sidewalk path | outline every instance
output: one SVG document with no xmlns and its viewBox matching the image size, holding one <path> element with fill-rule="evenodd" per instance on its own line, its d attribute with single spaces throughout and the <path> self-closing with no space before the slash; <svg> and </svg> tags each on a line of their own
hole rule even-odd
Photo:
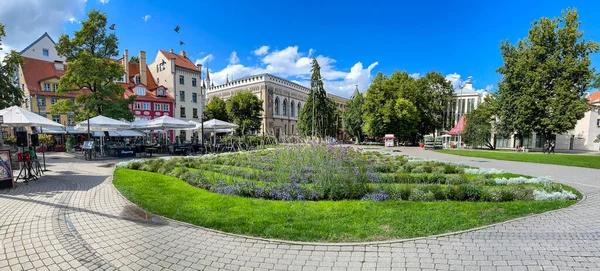
<svg viewBox="0 0 600 271">
<path fill-rule="evenodd" d="M 152 216 L 125 201 L 112 186 L 111 177 L 114 166 L 109 161 L 89 162 L 74 159 L 62 154 L 47 155 L 50 172 L 41 180 L 10 190 L 0 190 L 0 270 L 388 270 L 600 270 L 600 170 L 493 160 L 454 156 L 413 148 L 401 148 L 402 153 L 423 157 L 464 163 L 476 166 L 497 168 L 517 173 L 539 176 L 550 176 L 579 189 L 587 196 L 586 200 L 572 207 L 462 234 L 433 238 L 368 245 L 332 245 L 324 244 L 296 245 L 232 236 Z"/>
</svg>

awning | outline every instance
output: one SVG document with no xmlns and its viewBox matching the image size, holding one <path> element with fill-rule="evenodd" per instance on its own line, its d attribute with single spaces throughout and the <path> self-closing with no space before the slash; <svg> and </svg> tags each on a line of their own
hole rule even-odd
<svg viewBox="0 0 600 271">
<path fill-rule="evenodd" d="M 123 130 L 121 131 L 108 131 L 109 137 L 139 137 L 143 136 L 143 134 L 132 130 Z M 105 133 L 96 131 L 97 132 L 92 132 L 92 136 L 95 137 L 101 137 L 105 136 Z"/>
</svg>

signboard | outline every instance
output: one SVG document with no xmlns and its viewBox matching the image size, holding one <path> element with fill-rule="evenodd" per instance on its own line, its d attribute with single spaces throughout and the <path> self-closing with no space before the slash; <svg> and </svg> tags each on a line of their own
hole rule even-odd
<svg viewBox="0 0 600 271">
<path fill-rule="evenodd" d="M 12 167 L 10 158 L 10 151 L 8 150 L 0 150 L 0 188 L 10 188 L 14 187 L 13 176 Z"/>
<path fill-rule="evenodd" d="M 94 141 L 84 141 L 83 149 L 93 149 L 94 145 Z"/>
<path fill-rule="evenodd" d="M 384 136 L 385 146 L 386 147 L 392 147 L 394 146 L 394 142 L 395 136 L 392 134 L 387 134 Z"/>
</svg>

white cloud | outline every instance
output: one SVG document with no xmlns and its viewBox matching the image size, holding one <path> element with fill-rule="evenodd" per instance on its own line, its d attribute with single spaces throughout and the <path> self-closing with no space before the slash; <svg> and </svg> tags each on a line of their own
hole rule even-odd
<svg viewBox="0 0 600 271">
<path fill-rule="evenodd" d="M 213 60 L 214 60 L 214 56 L 211 54 L 209 54 L 202 58 L 196 60 L 195 64 L 202 64 L 204 66 L 209 62 Z"/>
<path fill-rule="evenodd" d="M 489 91 L 493 90 L 494 86 L 493 88 L 493 85 L 487 85 L 485 89 L 485 90 L 489 92 Z"/>
<path fill-rule="evenodd" d="M 239 60 L 232 62 L 230 57 L 230 64 L 222 70 L 214 72 L 211 71 L 211 78 L 216 85 L 224 83 L 228 75 L 234 79 L 255 74 L 264 73 L 270 73 L 285 78 L 302 85 L 308 87 L 311 73 L 312 56 L 316 50 L 310 49 L 308 53 L 299 52 L 298 46 L 290 46 L 282 50 L 271 51 L 264 54 L 260 64 L 250 67 L 239 64 Z M 375 62 L 364 68 L 362 62 L 357 62 L 347 71 L 335 67 L 336 60 L 327 56 L 319 55 L 314 58 L 316 58 L 321 68 L 321 72 L 326 90 L 340 96 L 349 97 L 358 85 L 361 92 L 367 89 L 372 79 L 372 71 L 379 63 Z"/>
<path fill-rule="evenodd" d="M 145 21 L 145 22 L 149 20 L 151 17 L 151 15 L 146 15 L 141 18 Z"/>
<path fill-rule="evenodd" d="M 265 45 L 253 51 L 254 54 L 258 56 L 261 56 L 267 54 L 270 48 L 270 47 Z"/>
<path fill-rule="evenodd" d="M 108 4 L 110 0 L 100 0 L 100 3 L 104 4 Z"/>
<path fill-rule="evenodd" d="M 413 73 L 409 75 L 411 77 L 415 79 L 419 79 L 421 77 L 420 74 L 421 73 Z"/>
<path fill-rule="evenodd" d="M 237 53 L 238 52 L 234 51 L 230 54 L 229 63 L 230 64 L 235 64 L 239 63 L 240 60 L 238 56 L 237 57 Z"/>
<path fill-rule="evenodd" d="M 72 17 L 67 20 L 71 23 L 74 23 L 81 24 L 81 21 L 80 21 L 73 17 Z"/>
<path fill-rule="evenodd" d="M 452 73 L 454 74 L 449 74 L 445 76 L 446 80 L 448 80 L 456 91 L 459 91 L 462 85 L 464 87 L 465 83 L 470 81 L 470 82 L 474 84 L 476 82 L 470 78 L 473 78 L 469 75 L 466 80 L 461 79 L 461 75 L 457 73 Z M 479 89 L 473 88 L 469 89 L 463 88 L 464 91 L 473 91 L 482 92 L 493 88 L 493 86 L 491 85 L 487 85 L 485 89 Z"/>
<path fill-rule="evenodd" d="M 20 51 L 33 42 L 46 31 L 56 42 L 60 34 L 64 32 L 63 24 L 67 22 L 76 23 L 78 18 L 82 17 L 85 12 L 86 0 L 56 0 L 50 1 L 28 0 L 21 0 L 17 1 L 0 1 L 0 17 L 5 25 L 6 36 L 3 40 L 3 49 L 10 48 Z"/>
</svg>

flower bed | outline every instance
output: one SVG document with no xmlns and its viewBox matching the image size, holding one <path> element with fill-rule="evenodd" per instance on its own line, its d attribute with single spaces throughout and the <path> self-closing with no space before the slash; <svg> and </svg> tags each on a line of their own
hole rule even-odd
<svg viewBox="0 0 600 271">
<path fill-rule="evenodd" d="M 548 200 L 578 200 L 578 193 L 569 187 L 553 183 L 549 178 L 533 178 L 506 173 L 500 170 L 471 168 L 464 165 L 417 159 L 404 156 L 394 156 L 376 152 L 361 152 L 351 148 L 316 145 L 314 146 L 294 146 L 270 150 L 167 159 L 136 160 L 120 163 L 116 167 L 153 172 L 178 178 L 192 185 L 215 193 L 245 197 L 290 201 L 351 200 L 370 200 L 375 201 L 398 200 L 421 201 L 469 201 L 492 202 Z"/>
</svg>

